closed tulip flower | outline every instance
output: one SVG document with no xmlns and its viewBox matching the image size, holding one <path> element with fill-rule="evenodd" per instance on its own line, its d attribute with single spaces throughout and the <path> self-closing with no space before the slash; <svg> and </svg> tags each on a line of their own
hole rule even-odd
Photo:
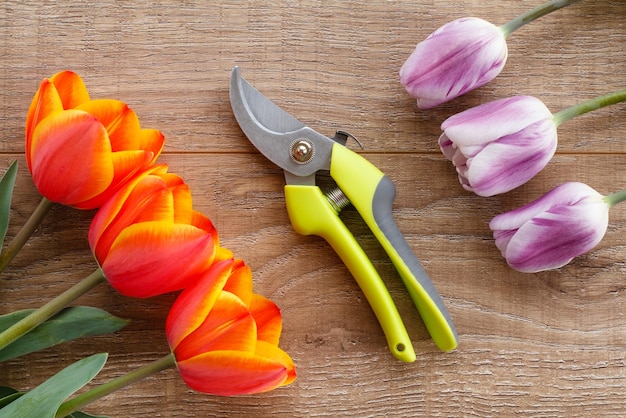
<svg viewBox="0 0 626 418">
<path fill-rule="evenodd" d="M 518 209 L 498 215 L 492 219 L 489 225 L 492 230 L 496 245 L 510 266 L 520 272 L 535 272 L 558 268 L 568 263 L 575 257 L 592 250 L 602 239 L 607 230 L 609 207 L 626 199 L 626 192 L 622 191 L 605 197 L 587 185 L 579 182 L 571 182 L 560 185 L 542 197 L 531 203 Z"/>
<path fill-rule="evenodd" d="M 442 125 L 443 134 L 439 137 L 439 143 L 442 153 L 455 165 L 461 185 L 467 190 L 482 196 L 491 196 L 509 191 L 525 183 L 543 169 L 553 156 L 557 146 L 557 128 L 552 114 L 540 100 L 529 96 L 518 96 L 491 102 L 472 108 L 448 118 Z"/>
<path fill-rule="evenodd" d="M 218 244 L 218 235 L 210 220 L 192 208 L 192 198 L 188 187 L 179 176 L 168 173 L 166 165 L 156 165 L 138 174 L 109 199 L 96 213 L 89 230 L 89 244 L 106 278 L 115 289 L 124 295 L 136 297 L 148 297 L 179 290 L 196 280 L 212 263 Z"/>
<path fill-rule="evenodd" d="M 441 127 L 443 132 L 439 139 L 440 148 L 445 157 L 451 161 L 456 168 L 461 185 L 467 190 L 482 196 L 491 196 L 507 192 L 527 182 L 544 168 L 554 155 L 557 145 L 557 128 L 563 123 L 577 116 L 626 100 L 626 89 L 594 98 L 565 109 L 553 115 L 543 102 L 531 96 L 518 96 L 497 100 L 483 104 L 454 115 L 443 122 Z"/>
<path fill-rule="evenodd" d="M 419 43 L 400 69 L 400 80 L 409 95 L 417 99 L 417 106 L 421 109 L 428 109 L 453 99 L 487 83 L 496 77 L 502 70 L 505 65 L 508 54 L 506 39 L 509 34 L 524 25 L 546 14 L 581 0 L 550 0 L 542 5 L 521 15 L 502 26 L 497 26 L 485 20 L 474 17 L 461 18 L 445 24 Z"/>
<path fill-rule="evenodd" d="M 91 100 L 80 77 L 70 72 L 62 72 L 48 79 L 43 80 L 29 108 L 26 125 L 26 159 L 35 184 L 41 194 L 51 201 L 83 209 L 92 209 L 100 207 L 121 185 L 136 173 L 152 165 L 163 149 L 164 137 L 160 131 L 151 129 L 141 129 L 136 113 L 122 102 L 115 100 Z"/>
<path fill-rule="evenodd" d="M 180 375 L 188 386 L 196 391 L 223 396 L 229 396 L 264 392 L 291 383 L 295 378 L 295 367 L 292 360 L 278 345 L 282 324 L 280 311 L 274 303 L 252 292 L 252 276 L 249 268 L 239 260 L 225 259 L 214 263 L 195 284 L 183 290 L 172 307 L 166 322 L 166 335 L 176 361 Z"/>
<path fill-rule="evenodd" d="M 458 19 L 446 24 L 427 37 L 424 41 L 420 42 L 400 69 L 400 80 L 409 94 L 417 99 L 417 106 L 421 109 L 429 109 L 466 93 L 489 82 L 499 74 L 506 63 L 507 55 L 507 46 L 504 34 L 498 27 L 482 19 L 469 17 Z"/>
</svg>

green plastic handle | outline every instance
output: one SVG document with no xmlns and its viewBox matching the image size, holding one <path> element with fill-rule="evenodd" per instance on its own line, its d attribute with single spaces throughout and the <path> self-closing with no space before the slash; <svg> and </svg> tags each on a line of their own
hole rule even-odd
<svg viewBox="0 0 626 418">
<path fill-rule="evenodd" d="M 395 195 L 395 188 L 391 180 L 364 158 L 339 144 L 333 144 L 330 174 L 351 203 L 355 207 L 387 253 L 403 281 L 427 328 L 436 345 L 443 351 L 454 350 L 458 344 L 457 334 L 448 312 L 437 290 L 394 222 L 392 214 L 392 206 Z"/>
<path fill-rule="evenodd" d="M 291 222 L 296 232 L 303 235 L 316 235 L 325 239 L 337 253 L 348 268 L 365 295 L 385 334 L 390 351 L 398 359 L 405 362 L 413 362 L 416 358 L 411 341 L 395 305 L 388 291 L 378 273 L 361 247 L 321 191 L 318 186 L 286 185 L 285 190 L 285 199 L 288 212 Z"/>
</svg>

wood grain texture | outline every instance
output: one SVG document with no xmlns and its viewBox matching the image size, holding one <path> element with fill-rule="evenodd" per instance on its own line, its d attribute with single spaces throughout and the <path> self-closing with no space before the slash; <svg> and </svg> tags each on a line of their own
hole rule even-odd
<svg viewBox="0 0 626 418">
<path fill-rule="evenodd" d="M 438 151 L 439 126 L 446 117 L 479 103 L 520 93 L 540 97 L 553 112 L 625 86 L 626 4 L 619 0 L 586 0 L 527 25 L 509 37 L 509 59 L 503 72 L 489 85 L 429 112 L 419 111 L 398 81 L 397 71 L 417 43 L 442 24 L 461 16 L 479 16 L 498 25 L 537 5 L 540 1 L 254 1 L 110 1 L 38 2 L 6 0 L 0 6 L 0 171 L 16 158 L 20 164 L 8 239 L 14 235 L 40 200 L 23 161 L 25 112 L 41 79 L 67 68 L 81 74 L 92 96 L 122 99 L 137 111 L 143 126 L 161 129 L 166 135 L 166 149 L 159 161 L 168 163 L 191 187 L 196 207 L 214 220 L 224 244 L 253 267 L 256 291 L 274 300 L 283 309 L 284 329 L 281 344 L 298 365 L 298 378 L 292 385 L 262 395 L 228 398 L 206 396 L 187 389 L 174 370 L 162 372 L 92 404 L 86 411 L 118 417 L 214 417 L 597 416 L 623 416 L 626 412 L 626 240 L 626 209 L 619 205 L 611 210 L 609 230 L 598 248 L 559 270 L 529 275 L 508 269 L 495 246 L 487 224 L 495 214 L 523 205 L 564 181 L 581 180 L 605 194 L 625 188 L 626 108 L 620 104 L 572 120 L 559 127 L 559 148 L 553 161 L 536 178 L 513 192 L 486 200 L 461 190 L 453 168 Z M 389 260 L 352 209 L 342 214 L 384 278 L 413 339 L 418 361 L 409 365 L 398 362 L 388 352 L 385 339 L 361 291 L 330 247 L 320 238 L 295 235 L 284 208 L 282 172 L 254 150 L 234 121 L 228 99 L 228 82 L 232 67 L 239 64 L 245 77 L 269 97 L 315 129 L 332 136 L 335 129 L 348 130 L 364 143 L 363 155 L 395 181 L 398 192 L 394 207 L 395 220 L 440 291 L 460 335 L 459 349 L 445 354 L 435 348 Z M 110 352 L 110 360 L 95 382 L 102 383 L 162 356 L 168 351 L 162 327 L 175 294 L 139 301 L 121 296 L 103 284 L 76 302 L 101 307 L 133 322 L 116 334 L 82 340 L 8 362 L 0 373 L 0 383 L 28 390 L 76 359 L 101 351 Z M 96 269 L 86 238 L 92 214 L 56 205 L 27 245 L 0 278 L 0 313 L 38 306 Z"/>
</svg>

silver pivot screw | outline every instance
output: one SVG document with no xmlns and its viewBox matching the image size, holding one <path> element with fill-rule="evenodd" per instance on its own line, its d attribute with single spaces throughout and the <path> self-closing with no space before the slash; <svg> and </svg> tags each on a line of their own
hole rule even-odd
<svg viewBox="0 0 626 418">
<path fill-rule="evenodd" d="M 306 164 L 311 160 L 314 155 L 315 151 L 312 143 L 305 139 L 298 139 L 292 143 L 290 157 L 297 163 L 302 164 Z"/>
</svg>

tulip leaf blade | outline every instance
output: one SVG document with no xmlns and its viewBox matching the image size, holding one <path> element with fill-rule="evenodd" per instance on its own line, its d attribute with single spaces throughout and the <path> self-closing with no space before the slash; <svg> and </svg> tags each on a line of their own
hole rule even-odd
<svg viewBox="0 0 626 418">
<path fill-rule="evenodd" d="M 18 162 L 14 161 L 5 173 L 0 180 L 0 249 L 1 249 L 8 229 L 12 196 L 17 173 Z"/>
<path fill-rule="evenodd" d="M 94 415 L 89 414 L 79 411 L 75 412 L 74 412 L 66 417 L 67 418 L 109 418 L 108 416 Z"/>
<path fill-rule="evenodd" d="M 25 394 L 25 392 L 21 392 L 13 388 L 5 386 L 0 386 L 0 409 L 1 409 L 10 403 L 14 401 L 20 397 Z M 109 418 L 111 417 L 100 415 L 94 415 L 82 412 L 83 411 L 76 411 L 67 416 L 67 418 Z"/>
<path fill-rule="evenodd" d="M 57 373 L 41 384 L 9 404 L 0 410 L 0 417 L 31 417 L 54 418 L 57 410 L 65 399 L 89 382 L 100 372 L 106 362 L 108 355 L 104 352 L 79 360 Z"/>
<path fill-rule="evenodd" d="M 119 318 L 101 309 L 87 306 L 76 306 L 66 308 L 31 331 L 12 343 L 0 350 L 0 362 L 4 361 L 47 348 L 61 343 L 88 336 L 102 335 L 114 332 L 127 325 L 128 321 Z M 0 331 L 4 330 L 30 314 L 34 310 L 21 310 L 0 316 Z"/>
<path fill-rule="evenodd" d="M 0 386 L 0 409 L 12 402 L 24 394 L 24 393 L 17 390 L 13 388 L 5 386 Z"/>
</svg>

